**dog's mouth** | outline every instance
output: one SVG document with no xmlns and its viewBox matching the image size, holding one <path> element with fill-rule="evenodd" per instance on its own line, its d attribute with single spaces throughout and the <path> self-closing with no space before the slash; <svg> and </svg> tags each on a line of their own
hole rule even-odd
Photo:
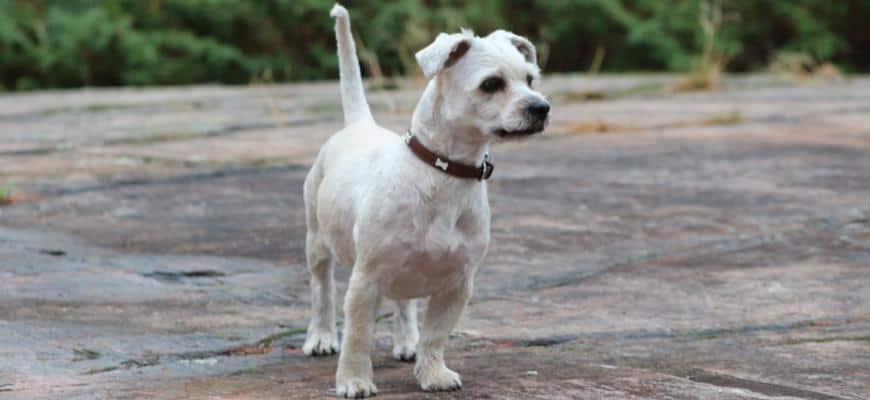
<svg viewBox="0 0 870 400">
<path fill-rule="evenodd" d="M 508 130 L 503 128 L 499 128 L 492 132 L 502 138 L 516 138 L 528 136 L 538 133 L 542 132 L 546 127 L 548 121 L 539 121 L 541 122 L 536 122 L 531 126 L 527 128 L 518 129 L 514 130 Z"/>
</svg>

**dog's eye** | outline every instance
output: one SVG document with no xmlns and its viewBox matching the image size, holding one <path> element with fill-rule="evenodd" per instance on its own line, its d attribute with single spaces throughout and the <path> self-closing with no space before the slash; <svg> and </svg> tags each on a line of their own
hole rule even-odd
<svg viewBox="0 0 870 400">
<path fill-rule="evenodd" d="M 497 77 L 490 77 L 483 81 L 480 86 L 480 90 L 486 93 L 494 93 L 504 88 L 505 84 L 504 79 Z"/>
<path fill-rule="evenodd" d="M 528 74 L 526 78 L 527 82 L 528 85 L 531 86 L 533 82 L 533 78 L 532 75 Z"/>
</svg>

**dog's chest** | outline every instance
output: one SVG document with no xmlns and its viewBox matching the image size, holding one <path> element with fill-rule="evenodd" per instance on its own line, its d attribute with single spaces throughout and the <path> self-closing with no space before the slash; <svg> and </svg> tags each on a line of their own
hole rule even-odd
<svg viewBox="0 0 870 400">
<path fill-rule="evenodd" d="M 476 215 L 463 215 L 458 218 L 445 217 L 435 218 L 425 225 L 425 229 L 420 229 L 406 249 L 403 262 L 394 276 L 388 292 L 388 297 L 406 298 L 427 296 L 444 288 L 471 278 L 473 273 L 485 254 L 489 239 L 488 234 Z"/>
</svg>

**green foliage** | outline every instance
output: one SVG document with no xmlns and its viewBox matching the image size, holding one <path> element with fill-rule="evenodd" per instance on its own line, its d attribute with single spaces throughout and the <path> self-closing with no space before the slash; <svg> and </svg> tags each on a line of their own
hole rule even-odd
<svg viewBox="0 0 870 400">
<path fill-rule="evenodd" d="M 351 10 L 360 50 L 374 55 L 386 75 L 417 73 L 412 54 L 432 40 L 437 33 L 465 26 L 484 34 L 502 26 L 535 40 L 548 71 L 572 71 L 588 69 L 597 55 L 604 71 L 651 70 L 685 71 L 696 67 L 703 53 L 714 51 L 733 72 L 763 69 L 780 52 L 805 54 L 818 61 L 831 61 L 854 70 L 870 71 L 870 0 L 720 0 L 724 20 L 711 45 L 699 20 L 703 4 L 711 0 L 367 0 L 345 2 Z M 266 76 L 273 81 L 335 79 L 337 72 L 332 25 L 327 13 L 333 2 L 326 0 L 0 0 L 0 91 L 59 87 L 172 84 L 207 82 L 244 83 Z"/>
</svg>

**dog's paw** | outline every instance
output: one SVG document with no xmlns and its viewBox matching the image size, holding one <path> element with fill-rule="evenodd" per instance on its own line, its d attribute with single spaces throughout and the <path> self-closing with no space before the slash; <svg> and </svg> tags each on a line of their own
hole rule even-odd
<svg viewBox="0 0 870 400">
<path fill-rule="evenodd" d="M 415 361 L 416 357 L 415 344 L 410 344 L 405 343 L 401 344 L 394 345 L 392 352 L 392 355 L 394 359 L 401 361 L 411 362 Z"/>
<path fill-rule="evenodd" d="M 339 344 L 337 334 L 330 332 L 315 332 L 313 333 L 309 333 L 303 346 L 303 354 L 310 356 L 323 356 L 336 354 L 339 350 Z"/>
<path fill-rule="evenodd" d="M 453 391 L 461 389 L 462 385 L 461 379 L 459 374 L 443 366 L 439 368 L 432 368 L 425 370 L 421 370 L 417 377 L 420 384 L 424 391 Z"/>
<path fill-rule="evenodd" d="M 336 393 L 339 397 L 352 398 L 356 398 L 356 399 L 374 396 L 377 394 L 377 388 L 371 380 L 360 378 L 348 378 L 337 382 L 336 389 Z"/>
</svg>

